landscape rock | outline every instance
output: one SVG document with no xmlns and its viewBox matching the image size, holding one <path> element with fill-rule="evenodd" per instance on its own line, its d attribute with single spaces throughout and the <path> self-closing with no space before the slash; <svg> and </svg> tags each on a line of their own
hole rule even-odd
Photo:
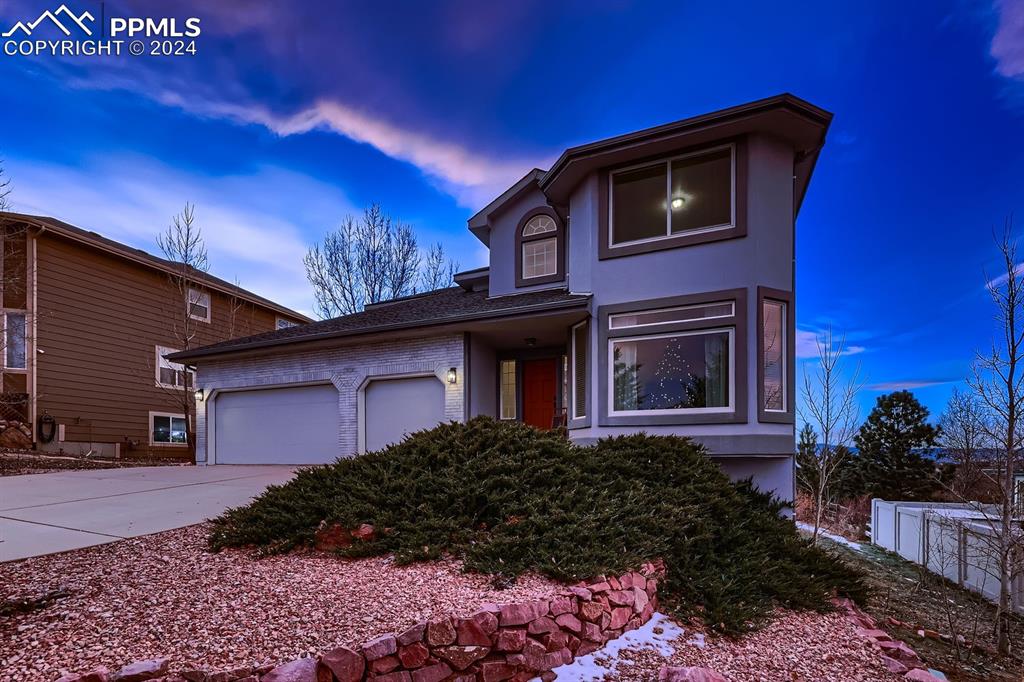
<svg viewBox="0 0 1024 682">
<path fill-rule="evenodd" d="M 421 642 L 423 641 L 427 625 L 427 622 L 421 622 L 411 627 L 396 637 L 399 645 L 408 645 L 417 642 Z"/>
<path fill-rule="evenodd" d="M 598 602 L 592 602 L 594 601 L 580 604 L 579 611 L 579 615 L 582 619 L 593 622 L 599 621 L 601 616 L 604 612 L 602 605 Z"/>
<path fill-rule="evenodd" d="M 442 646 L 452 644 L 456 641 L 457 634 L 451 618 L 447 617 L 428 621 L 426 633 L 427 643 L 431 646 Z"/>
<path fill-rule="evenodd" d="M 905 674 L 904 679 L 913 682 L 947 682 L 945 677 L 941 678 L 923 669 L 913 669 Z"/>
<path fill-rule="evenodd" d="M 317 682 L 317 663 L 315 659 L 311 658 L 301 658 L 281 665 L 274 668 L 262 677 L 262 682 Z"/>
<path fill-rule="evenodd" d="M 510 679 L 515 676 L 517 671 L 515 667 L 503 661 L 485 661 L 480 664 L 480 677 L 483 682 L 502 682 Z"/>
<path fill-rule="evenodd" d="M 557 616 L 562 614 L 571 613 L 575 611 L 572 599 L 565 597 L 559 597 L 551 601 L 549 609 L 551 616 Z"/>
<path fill-rule="evenodd" d="M 320 665 L 327 668 L 339 682 L 357 682 L 362 679 L 365 668 L 365 659 L 361 654 L 346 647 L 339 647 L 323 654 L 320 659 Z"/>
<path fill-rule="evenodd" d="M 881 658 L 883 665 L 891 672 L 897 675 L 903 675 L 908 671 L 908 667 L 899 661 L 888 656 L 883 655 Z"/>
<path fill-rule="evenodd" d="M 412 682 L 439 682 L 450 676 L 452 672 L 451 668 L 446 663 L 437 663 L 433 665 L 414 671 L 411 678 Z"/>
<path fill-rule="evenodd" d="M 537 602 L 503 605 L 499 615 L 499 622 L 502 627 L 509 626 L 524 625 L 547 614 L 549 607 L 548 601 L 539 601 Z"/>
<path fill-rule="evenodd" d="M 526 643 L 527 637 L 526 629 L 510 628 L 499 630 L 496 644 L 496 648 L 500 651 L 511 652 L 521 651 Z"/>
<path fill-rule="evenodd" d="M 170 660 L 162 658 L 147 660 L 137 661 L 127 665 L 122 668 L 111 677 L 112 682 L 144 682 L 165 675 L 170 670 Z"/>
<path fill-rule="evenodd" d="M 355 530 L 351 531 L 351 537 L 362 542 L 372 542 L 376 537 L 374 525 L 364 523 L 357 527 Z"/>
<path fill-rule="evenodd" d="M 580 633 L 582 629 L 582 623 L 576 616 L 567 613 L 557 616 L 555 619 L 556 624 L 561 628 L 568 630 L 575 633 Z"/>
<path fill-rule="evenodd" d="M 436 655 L 448 662 L 453 667 L 457 670 L 464 670 L 473 663 L 485 657 L 490 651 L 489 647 L 479 646 L 456 646 L 443 647 L 435 650 Z"/>
<path fill-rule="evenodd" d="M 527 629 L 529 634 L 540 634 L 559 631 L 559 627 L 556 621 L 546 616 L 544 616 L 530 622 Z"/>
<path fill-rule="evenodd" d="M 498 618 L 495 611 L 487 609 L 481 609 L 470 616 L 481 628 L 486 634 L 490 635 L 495 633 L 499 627 Z"/>
<path fill-rule="evenodd" d="M 389 673 L 398 669 L 403 666 L 400 660 L 396 655 L 389 655 L 377 659 L 371 662 L 370 666 L 372 673 L 379 674 Z"/>
<path fill-rule="evenodd" d="M 467 646 L 480 646 L 491 647 L 491 642 L 490 637 L 475 619 L 471 618 L 458 619 L 456 627 L 457 633 L 457 644 Z"/>
<path fill-rule="evenodd" d="M 352 541 L 351 535 L 348 530 L 338 523 L 327 523 L 325 519 L 319 525 L 314 535 L 314 548 L 320 551 L 330 552 L 337 551 L 351 545 Z"/>
<path fill-rule="evenodd" d="M 367 660 L 372 662 L 377 659 L 397 653 L 397 638 L 391 634 L 387 634 L 363 644 L 362 651 Z"/>
<path fill-rule="evenodd" d="M 399 649 L 398 656 L 403 666 L 408 669 L 414 669 L 423 666 L 427 661 L 430 655 L 429 649 L 421 642 L 414 642 Z"/>
</svg>

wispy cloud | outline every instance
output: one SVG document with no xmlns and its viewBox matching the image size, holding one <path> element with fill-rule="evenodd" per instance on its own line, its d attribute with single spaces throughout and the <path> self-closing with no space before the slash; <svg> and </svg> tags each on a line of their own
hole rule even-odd
<svg viewBox="0 0 1024 682">
<path fill-rule="evenodd" d="M 811 330 L 798 328 L 796 332 L 796 356 L 801 359 L 818 357 L 819 351 L 819 344 L 824 342 L 825 338 L 825 334 L 824 330 Z M 846 356 L 859 354 L 864 352 L 868 349 L 862 345 L 856 345 L 848 343 L 844 345 L 843 351 Z M 841 337 L 837 335 L 832 340 L 837 343 L 840 341 Z"/>
<path fill-rule="evenodd" d="M 178 107 L 190 113 L 248 124 L 260 125 L 280 136 L 298 135 L 315 130 L 326 130 L 342 135 L 355 142 L 367 144 L 393 159 L 410 163 L 436 182 L 439 188 L 451 194 L 464 205 L 475 209 L 491 200 L 535 166 L 548 167 L 554 158 L 512 159 L 496 158 L 477 153 L 465 146 L 391 123 L 382 117 L 335 100 L 321 100 L 293 114 L 278 114 L 261 105 L 239 105 L 225 102 L 197 100 L 183 97 L 172 91 L 163 91 L 154 97 L 163 104 Z"/>
<path fill-rule="evenodd" d="M 994 7 L 998 15 L 998 25 L 990 45 L 990 54 L 996 61 L 996 72 L 1005 77 L 1017 79 L 1024 79 L 1024 0 L 996 0 Z"/>
<path fill-rule="evenodd" d="M 124 155 L 89 162 L 78 168 L 13 158 L 6 159 L 6 169 L 17 179 L 12 210 L 52 216 L 153 253 L 159 253 L 155 240 L 187 200 L 194 203 L 210 256 L 212 273 L 281 303 L 306 312 L 312 309 L 311 298 L 302 263 L 307 244 L 317 238 L 323 227 L 324 216 L 340 216 L 353 210 L 346 197 L 335 188 L 304 175 L 274 167 L 259 168 L 247 175 L 199 177 L 171 168 L 147 158 Z M 288 213 L 282 215 L 279 203 L 280 196 L 290 197 Z M 274 192 L 253 191 L 273 186 Z"/>
<path fill-rule="evenodd" d="M 926 379 L 920 380 L 915 380 L 902 380 L 883 382 L 868 385 L 866 388 L 873 391 L 887 391 L 910 390 L 954 383 L 954 380 L 947 379 L 943 380 L 930 380 Z"/>
</svg>

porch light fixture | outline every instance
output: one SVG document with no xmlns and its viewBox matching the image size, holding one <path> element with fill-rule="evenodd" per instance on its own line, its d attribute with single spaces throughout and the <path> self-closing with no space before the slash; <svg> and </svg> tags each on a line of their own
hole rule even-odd
<svg viewBox="0 0 1024 682">
<path fill-rule="evenodd" d="M 197 402 L 202 402 L 204 397 L 204 390 L 201 388 L 199 388 L 194 391 L 194 397 Z"/>
<path fill-rule="evenodd" d="M 454 367 L 450 367 L 447 373 L 447 379 L 449 384 L 455 384 L 457 381 L 457 369 Z"/>
</svg>

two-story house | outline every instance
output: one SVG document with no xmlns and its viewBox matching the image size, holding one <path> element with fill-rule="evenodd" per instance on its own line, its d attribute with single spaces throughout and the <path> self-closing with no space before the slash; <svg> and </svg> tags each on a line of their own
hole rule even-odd
<svg viewBox="0 0 1024 682">
<path fill-rule="evenodd" d="M 0 447 L 34 448 L 40 451 L 109 457 L 186 459 L 184 398 L 193 394 L 189 369 L 164 357 L 181 349 L 186 332 L 191 347 L 310 322 L 309 318 L 206 273 L 191 271 L 188 275 L 187 304 L 174 280 L 182 275 L 182 266 L 52 218 L 9 213 L 0 214 L 3 249 L 0 280 L 2 295 L 2 360 L 3 392 L 0 402 Z"/>
<path fill-rule="evenodd" d="M 791 95 L 783 95 L 566 150 L 550 169 L 531 171 L 469 220 L 469 230 L 489 248 L 489 266 L 456 275 L 458 286 L 369 306 L 361 313 L 217 344 L 171 357 L 198 367 L 198 460 L 212 464 L 261 462 L 314 463 L 373 450 L 438 422 L 486 415 L 545 428 L 564 425 L 571 439 L 587 444 L 603 436 L 635 432 L 685 435 L 702 442 L 730 476 L 747 477 L 788 499 L 793 497 L 794 407 L 794 224 L 832 115 Z"/>
</svg>

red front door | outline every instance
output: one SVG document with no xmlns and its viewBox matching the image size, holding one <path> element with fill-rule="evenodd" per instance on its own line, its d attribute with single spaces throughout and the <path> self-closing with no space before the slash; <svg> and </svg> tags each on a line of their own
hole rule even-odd
<svg viewBox="0 0 1024 682">
<path fill-rule="evenodd" d="M 557 397 L 557 358 L 530 360 L 523 362 L 523 420 L 526 424 L 542 429 L 552 429 L 554 421 Z"/>
</svg>

